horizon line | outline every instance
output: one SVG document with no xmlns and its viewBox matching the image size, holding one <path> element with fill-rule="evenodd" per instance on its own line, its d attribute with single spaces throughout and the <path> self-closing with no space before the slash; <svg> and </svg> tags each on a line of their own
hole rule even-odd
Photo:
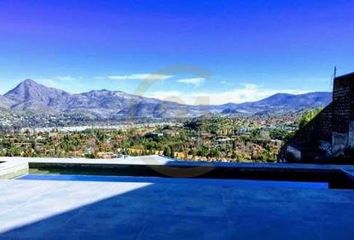
<svg viewBox="0 0 354 240">
<path fill-rule="evenodd" d="M 218 104 L 208 103 L 210 104 L 193 104 L 165 99 L 162 97 L 146 96 L 136 93 L 132 93 L 127 91 L 119 90 L 110 90 L 105 88 L 99 89 L 93 89 L 85 91 L 76 92 L 72 92 L 56 87 L 48 86 L 44 84 L 30 78 L 26 78 L 18 83 L 12 88 L 4 93 L 0 93 L 0 96 L 6 97 L 5 95 L 9 93 L 27 81 L 31 81 L 37 84 L 47 88 L 65 92 L 71 95 L 79 95 L 95 91 L 119 92 L 130 95 L 137 96 L 145 98 L 158 100 L 160 101 L 173 102 L 179 104 L 193 106 L 217 106 L 231 104 L 241 104 L 257 102 L 280 94 L 283 95 L 299 96 L 308 94 L 321 93 L 332 93 L 332 91 L 315 90 L 311 91 L 312 90 L 307 90 L 295 92 L 297 90 L 291 90 L 294 92 L 281 91 L 266 95 L 258 100 L 250 100 L 252 101 L 247 100 L 240 102 L 225 101 L 225 102 Z M 208 94 L 197 96 L 200 97 L 209 97 Z M 171 94 L 170 98 L 178 98 L 178 96 L 172 96 Z M 342 77 L 338 76 L 337 78 Z"/>
</svg>

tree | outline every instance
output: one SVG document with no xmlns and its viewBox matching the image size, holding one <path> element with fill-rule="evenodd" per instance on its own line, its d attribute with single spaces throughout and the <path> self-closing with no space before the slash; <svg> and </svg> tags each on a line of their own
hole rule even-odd
<svg viewBox="0 0 354 240">
<path fill-rule="evenodd" d="M 270 138 L 273 139 L 283 140 L 286 139 L 289 134 L 288 130 L 277 128 L 270 130 Z"/>
<path fill-rule="evenodd" d="M 316 108 L 314 109 L 308 110 L 308 111 L 304 113 L 299 122 L 299 128 L 301 129 L 305 126 L 317 116 L 322 110 L 322 108 Z"/>
<path fill-rule="evenodd" d="M 163 151 L 164 156 L 171 157 L 172 157 L 173 159 L 174 155 L 172 148 L 170 146 L 166 146 L 164 149 L 164 153 Z"/>
<path fill-rule="evenodd" d="M 255 140 L 260 139 L 261 133 L 261 129 L 257 128 L 255 129 L 253 129 L 250 134 L 250 137 L 252 141 Z"/>
<path fill-rule="evenodd" d="M 200 146 L 202 147 L 198 148 L 197 153 L 198 156 L 206 157 L 208 154 L 209 153 L 209 149 L 205 146 Z"/>
<path fill-rule="evenodd" d="M 188 155 L 190 155 L 195 156 L 197 153 L 195 149 L 191 149 L 188 151 Z"/>
<path fill-rule="evenodd" d="M 220 158 L 221 157 L 221 153 L 219 149 L 214 148 L 210 150 L 209 157 L 216 158 Z"/>
</svg>

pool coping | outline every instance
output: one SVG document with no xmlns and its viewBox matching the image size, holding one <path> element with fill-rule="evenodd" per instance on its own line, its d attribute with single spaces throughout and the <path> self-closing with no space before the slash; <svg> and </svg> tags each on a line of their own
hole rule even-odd
<svg viewBox="0 0 354 240">
<path fill-rule="evenodd" d="M 0 157 L 0 179 L 9 179 L 28 174 L 31 168 L 51 170 L 52 169 L 59 169 L 76 171 L 80 170 L 95 171 L 99 173 L 109 172 L 114 174 L 120 171 L 137 171 L 138 175 L 147 176 L 170 177 L 187 177 L 208 178 L 231 179 L 285 180 L 306 181 L 325 181 L 332 182 L 334 187 L 339 188 L 347 188 L 354 189 L 354 166 L 350 165 L 318 164 L 276 163 L 224 163 L 186 162 L 169 160 L 159 156 L 151 156 L 122 158 L 116 159 L 94 159 L 72 158 L 42 158 Z M 187 175 L 196 172 L 197 174 Z"/>
</svg>

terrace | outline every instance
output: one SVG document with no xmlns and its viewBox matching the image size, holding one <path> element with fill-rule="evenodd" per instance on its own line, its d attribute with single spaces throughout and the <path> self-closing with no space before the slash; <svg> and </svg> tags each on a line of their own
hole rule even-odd
<svg viewBox="0 0 354 240">
<path fill-rule="evenodd" d="M 92 159 L 8 158 L 0 158 L 0 176 L 8 180 L 0 180 L 0 239 L 83 239 L 111 238 L 128 239 L 323 239 L 354 239 L 354 190 L 354 167 L 341 165 L 273 164 L 215 164 L 179 162 L 155 156 L 107 160 Z"/>
</svg>

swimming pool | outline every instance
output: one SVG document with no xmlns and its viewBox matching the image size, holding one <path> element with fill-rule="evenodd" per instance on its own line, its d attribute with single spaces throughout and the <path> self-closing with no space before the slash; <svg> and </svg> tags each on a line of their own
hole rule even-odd
<svg viewBox="0 0 354 240">
<path fill-rule="evenodd" d="M 66 161 L 62 162 L 57 160 L 52 162 L 40 161 L 29 162 L 29 175 L 23 178 L 30 180 L 85 181 L 104 181 L 108 182 L 123 181 L 129 177 L 131 182 L 134 176 L 144 182 L 156 181 L 156 179 L 175 179 L 178 181 L 183 178 L 197 180 L 213 180 L 233 182 L 231 184 L 243 184 L 265 186 L 292 186 L 299 186 L 305 188 L 354 189 L 354 180 L 349 177 L 342 169 L 331 166 L 325 166 L 278 164 L 230 164 L 178 163 L 163 165 L 153 165 L 145 164 L 101 162 L 94 161 L 84 162 Z"/>
<path fill-rule="evenodd" d="M 53 174 L 27 174 L 16 179 L 19 180 L 26 180 L 49 181 L 73 181 L 96 182 L 146 182 L 151 183 L 174 182 L 182 184 L 187 184 L 191 181 L 197 184 L 216 184 L 230 186 L 237 186 L 258 187 L 295 188 L 322 189 L 329 189 L 329 184 L 325 182 L 307 182 L 285 181 L 256 180 L 243 180 L 227 179 L 229 180 L 221 179 L 201 179 L 193 178 L 195 179 L 185 178 L 168 178 L 154 177 L 110 176 L 88 175 Z"/>
</svg>

